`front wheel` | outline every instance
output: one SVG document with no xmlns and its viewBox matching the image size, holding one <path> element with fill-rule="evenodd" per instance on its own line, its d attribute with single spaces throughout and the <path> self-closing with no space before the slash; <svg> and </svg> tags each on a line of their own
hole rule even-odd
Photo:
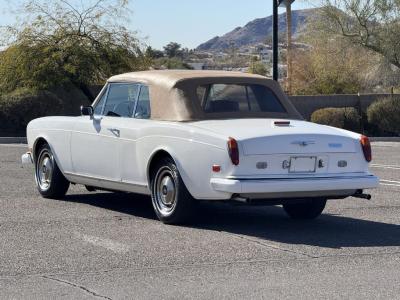
<svg viewBox="0 0 400 300">
<path fill-rule="evenodd" d="M 314 219 L 321 215 L 326 205 L 327 199 L 321 198 L 315 198 L 309 199 L 303 202 L 295 203 L 286 203 L 282 205 L 286 213 L 293 219 Z"/>
<path fill-rule="evenodd" d="M 63 175 L 58 167 L 53 155 L 51 148 L 48 144 L 44 144 L 39 150 L 38 155 L 35 162 L 35 176 L 37 187 L 39 192 L 43 197 L 48 198 L 59 199 L 64 197 L 69 187 L 70 183 Z"/>
<path fill-rule="evenodd" d="M 177 224 L 187 222 L 193 211 L 194 200 L 184 184 L 174 161 L 170 158 L 163 158 L 157 165 L 152 173 L 151 180 L 151 195 L 153 207 L 159 220 L 167 224 Z"/>
</svg>

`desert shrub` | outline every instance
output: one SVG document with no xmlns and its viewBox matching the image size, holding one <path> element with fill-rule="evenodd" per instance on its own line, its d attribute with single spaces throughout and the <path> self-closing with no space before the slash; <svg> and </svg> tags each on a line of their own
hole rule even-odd
<svg viewBox="0 0 400 300">
<path fill-rule="evenodd" d="M 268 76 L 269 74 L 266 64 L 265 64 L 261 61 L 255 57 L 252 57 L 249 68 L 248 72 L 252 74 L 256 74 L 264 76 Z"/>
<path fill-rule="evenodd" d="M 400 135 L 400 99 L 397 97 L 390 97 L 381 99 L 375 102 L 370 105 L 367 111 L 368 121 L 371 124 L 375 125 L 384 132 Z"/>
<path fill-rule="evenodd" d="M 62 100 L 52 93 L 47 91 L 39 91 L 23 88 L 25 89 L 18 89 L 11 93 L 2 95 L 0 97 L 0 130 L 11 130 L 19 133 L 24 131 L 28 123 L 33 119 L 44 116 L 53 115 L 59 115 L 63 110 Z"/>
<path fill-rule="evenodd" d="M 356 109 L 352 107 L 347 107 L 345 108 L 326 108 L 320 109 L 314 112 L 311 117 L 312 122 L 321 124 L 340 128 L 353 131 L 360 132 L 361 128 L 360 123 L 360 116 Z"/>
</svg>

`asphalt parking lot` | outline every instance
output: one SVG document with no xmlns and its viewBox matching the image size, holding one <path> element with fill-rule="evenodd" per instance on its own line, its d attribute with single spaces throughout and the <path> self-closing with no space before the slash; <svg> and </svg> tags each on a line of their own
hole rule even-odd
<svg viewBox="0 0 400 300">
<path fill-rule="evenodd" d="M 371 193 L 373 197 L 371 201 L 352 198 L 329 202 L 324 215 L 316 221 L 295 221 L 288 219 L 280 207 L 246 207 L 221 204 L 203 204 L 197 213 L 202 216 L 191 227 L 166 226 L 156 220 L 149 199 L 134 195 L 102 192 L 90 193 L 80 186 L 73 186 L 63 202 L 41 198 L 35 188 L 33 177 L 33 166 L 21 166 L 20 157 L 27 147 L 16 145 L 0 145 L 0 298 L 8 299 L 23 298 L 35 299 L 42 298 L 88 299 L 159 298 L 168 299 L 185 298 L 274 298 L 313 299 L 317 298 L 398 299 L 400 294 L 400 143 L 380 143 L 373 143 L 374 159 L 371 170 L 381 178 L 381 187 Z"/>
</svg>

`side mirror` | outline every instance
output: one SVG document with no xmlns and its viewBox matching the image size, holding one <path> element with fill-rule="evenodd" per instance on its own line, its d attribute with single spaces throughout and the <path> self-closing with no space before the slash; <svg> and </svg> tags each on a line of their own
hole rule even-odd
<svg viewBox="0 0 400 300">
<path fill-rule="evenodd" d="M 92 106 L 81 106 L 80 111 L 81 109 L 81 115 L 84 116 L 88 116 L 92 117 L 94 113 L 94 110 Z"/>
</svg>

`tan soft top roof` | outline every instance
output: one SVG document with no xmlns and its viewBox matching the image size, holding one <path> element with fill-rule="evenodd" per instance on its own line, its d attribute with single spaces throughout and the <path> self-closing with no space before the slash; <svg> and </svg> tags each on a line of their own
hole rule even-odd
<svg viewBox="0 0 400 300">
<path fill-rule="evenodd" d="M 149 85 L 151 109 L 151 118 L 156 120 L 177 121 L 188 121 L 210 119 L 233 118 L 255 118 L 259 117 L 288 118 L 300 119 L 302 118 L 282 91 L 278 83 L 262 76 L 238 72 L 222 71 L 167 70 L 156 70 L 152 71 L 147 71 L 127 73 L 111 77 L 107 82 L 135 82 Z M 266 86 L 270 88 L 280 100 L 288 113 L 249 112 L 221 113 L 206 114 L 201 107 L 201 104 L 196 91 L 198 86 L 212 83 L 241 84 L 257 84 Z"/>
<path fill-rule="evenodd" d="M 257 75 L 239 72 L 223 71 L 216 71 L 206 70 L 202 71 L 192 70 L 154 70 L 148 71 L 134 72 L 122 74 L 111 77 L 108 81 L 111 82 L 143 82 L 161 84 L 161 83 L 171 88 L 175 86 L 179 81 L 192 79 L 215 78 L 225 77 L 240 78 L 246 77 L 247 78 L 256 78 L 260 79 L 269 80 L 267 78 L 259 75 Z"/>
</svg>

